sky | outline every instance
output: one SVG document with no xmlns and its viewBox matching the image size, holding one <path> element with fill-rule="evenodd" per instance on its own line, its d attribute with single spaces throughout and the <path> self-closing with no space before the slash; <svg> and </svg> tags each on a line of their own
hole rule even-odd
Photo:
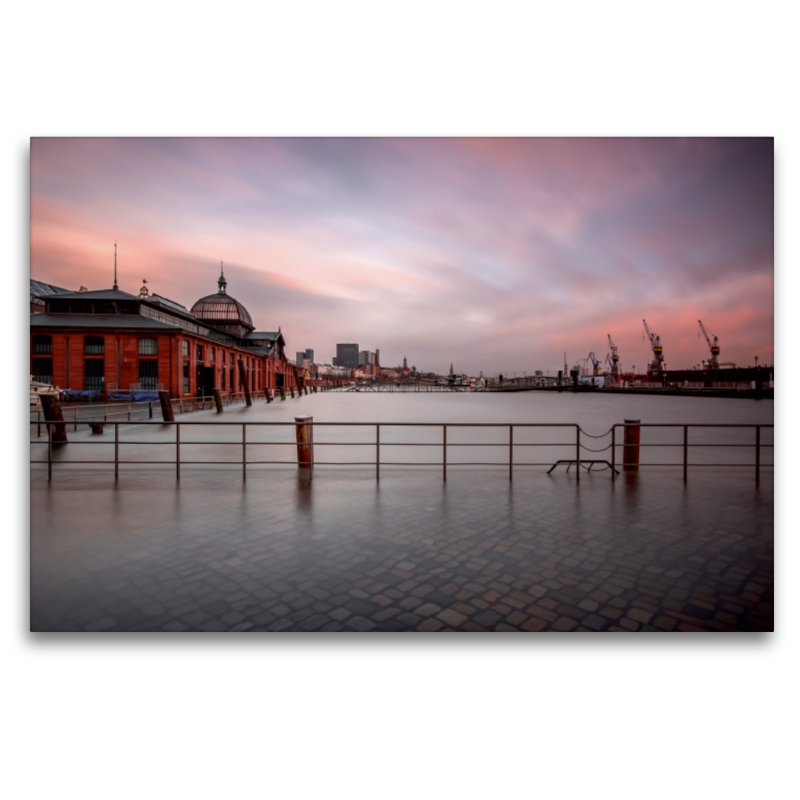
<svg viewBox="0 0 800 800">
<path fill-rule="evenodd" d="M 69 289 L 111 287 L 116 240 L 119 288 L 137 294 L 145 278 L 149 290 L 188 306 L 215 291 L 222 260 L 229 294 L 246 305 L 258 330 L 283 330 L 289 354 L 312 347 L 317 362 L 331 363 L 338 342 L 357 342 L 362 350 L 380 349 L 382 367 L 397 366 L 404 357 L 420 370 L 511 375 L 551 372 L 586 359 L 591 350 L 603 362 L 610 336 L 618 347 L 622 369 L 642 371 L 652 358 L 642 320 L 660 337 L 668 369 L 692 368 L 709 356 L 697 320 L 719 339 L 722 363 L 773 363 L 774 243 L 773 142 L 772 138 L 283 138 L 32 138 L 31 143 L 31 277 Z"/>
</svg>

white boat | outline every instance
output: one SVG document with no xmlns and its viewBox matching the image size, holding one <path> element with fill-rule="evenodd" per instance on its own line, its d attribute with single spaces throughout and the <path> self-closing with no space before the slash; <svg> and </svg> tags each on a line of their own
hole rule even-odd
<svg viewBox="0 0 800 800">
<path fill-rule="evenodd" d="M 57 394 L 60 392 L 59 388 L 50 384 L 35 381 L 31 377 L 30 386 L 30 404 L 32 407 L 37 406 L 41 406 L 41 402 L 40 395 L 45 393 L 50 394 Z"/>
</svg>

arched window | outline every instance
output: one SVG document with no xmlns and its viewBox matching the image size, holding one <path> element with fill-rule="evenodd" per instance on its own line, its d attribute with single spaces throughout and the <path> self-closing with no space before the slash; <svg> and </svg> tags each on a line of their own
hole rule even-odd
<svg viewBox="0 0 800 800">
<path fill-rule="evenodd" d="M 34 335 L 32 343 L 32 352 L 35 354 L 48 354 L 52 353 L 52 337 L 49 335 Z"/>
<path fill-rule="evenodd" d="M 158 351 L 158 347 L 157 340 L 153 338 L 140 338 L 138 349 L 139 355 L 157 355 Z"/>
<path fill-rule="evenodd" d="M 85 353 L 88 354 L 100 355 L 104 354 L 104 338 L 97 336 L 85 336 Z"/>
</svg>

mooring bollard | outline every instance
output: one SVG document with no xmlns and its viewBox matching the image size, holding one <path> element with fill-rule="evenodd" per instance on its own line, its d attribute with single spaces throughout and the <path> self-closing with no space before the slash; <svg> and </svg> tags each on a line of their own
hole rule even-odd
<svg viewBox="0 0 800 800">
<path fill-rule="evenodd" d="M 272 402 L 273 397 L 272 396 L 271 390 L 267 387 L 265 391 L 266 401 L 268 404 Z"/>
<path fill-rule="evenodd" d="M 174 415 L 172 406 L 170 401 L 169 390 L 161 390 L 158 392 L 162 415 L 163 422 L 174 422 Z"/>
<path fill-rule="evenodd" d="M 214 402 L 216 407 L 217 413 L 223 413 L 223 407 L 221 393 L 220 389 L 216 388 L 213 390 L 213 394 Z"/>
<path fill-rule="evenodd" d="M 300 477 L 310 480 L 313 466 L 313 416 L 302 416 L 300 417 L 295 417 L 296 429 L 297 455 L 299 473 Z"/>
<path fill-rule="evenodd" d="M 640 438 L 640 420 L 625 420 L 624 435 L 623 458 L 623 468 L 627 470 L 638 470 L 639 462 Z"/>
</svg>

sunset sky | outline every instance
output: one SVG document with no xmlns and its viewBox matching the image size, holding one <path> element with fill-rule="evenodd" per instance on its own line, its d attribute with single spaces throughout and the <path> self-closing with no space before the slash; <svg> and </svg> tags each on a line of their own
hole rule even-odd
<svg viewBox="0 0 800 800">
<path fill-rule="evenodd" d="M 310 346 L 319 362 L 330 362 L 337 342 L 357 342 L 362 349 L 380 349 L 382 366 L 397 366 L 404 356 L 421 370 L 495 374 L 559 370 L 565 350 L 570 366 L 594 351 L 603 361 L 611 333 L 625 370 L 644 369 L 652 354 L 643 336 L 643 317 L 661 338 L 668 368 L 690 368 L 709 356 L 697 319 L 719 338 L 722 361 L 743 365 L 773 362 L 773 139 L 31 139 L 31 277 L 70 289 L 112 286 L 114 240 L 118 243 L 119 288 L 137 294 L 145 278 L 150 290 L 190 307 L 199 297 L 215 292 L 222 259 L 229 293 L 249 309 L 258 330 L 283 329 L 289 355 Z"/>
</svg>

